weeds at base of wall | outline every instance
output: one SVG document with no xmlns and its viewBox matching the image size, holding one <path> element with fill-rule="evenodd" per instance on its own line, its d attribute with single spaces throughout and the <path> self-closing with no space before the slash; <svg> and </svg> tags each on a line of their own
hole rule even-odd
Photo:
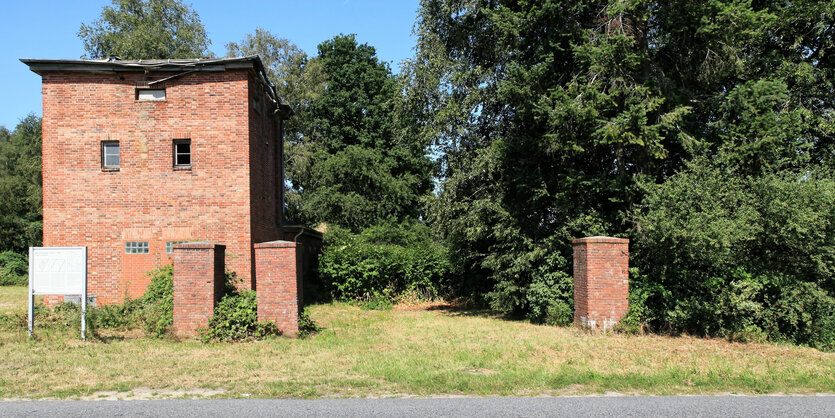
<svg viewBox="0 0 835 418">
<path fill-rule="evenodd" d="M 105 330 L 120 332 L 141 330 L 144 335 L 155 338 L 173 338 L 171 332 L 173 321 L 173 266 L 167 265 L 148 272 L 151 282 L 142 297 L 119 304 L 88 308 L 87 317 L 88 336 L 95 340 L 107 339 L 110 332 L 101 333 Z M 203 342 L 220 342 L 260 340 L 281 335 L 281 331 L 276 324 L 271 322 L 257 321 L 257 300 L 255 290 L 237 291 L 235 284 L 240 280 L 234 272 L 227 272 L 225 283 L 226 295 L 217 306 L 208 327 L 198 331 Z M 72 303 L 62 303 L 50 309 L 41 304 L 35 306 L 35 331 L 44 331 L 48 334 L 72 334 L 80 330 L 81 310 L 79 305 Z M 0 314 L 0 328 L 12 330 L 25 330 L 28 325 L 28 315 L 24 310 Z M 310 319 L 308 312 L 304 310 L 299 319 L 299 338 L 307 338 L 321 329 Z"/>
<path fill-rule="evenodd" d="M 251 290 L 242 290 L 244 291 L 230 293 L 223 297 L 216 307 L 213 315 L 209 320 L 207 328 L 198 329 L 199 337 L 204 343 L 215 342 L 244 341 L 258 340 L 274 336 L 278 336 L 282 333 L 275 323 L 264 321 L 258 321 L 256 292 Z"/>
<path fill-rule="evenodd" d="M 257 292 L 250 289 L 226 295 L 215 309 L 214 315 L 210 318 L 208 327 L 199 329 L 200 340 L 205 343 L 216 342 L 233 342 L 261 340 L 282 335 L 282 331 L 273 322 L 257 320 Z M 297 338 L 305 339 L 319 332 L 321 328 L 310 318 L 309 312 L 306 308 L 299 316 Z"/>
<path fill-rule="evenodd" d="M 151 282 L 142 297 L 132 300 L 127 300 L 123 303 L 118 305 L 107 305 L 90 309 L 87 315 L 90 321 L 89 328 L 94 332 L 98 329 L 110 329 L 125 330 L 133 328 L 140 328 L 148 335 L 159 339 L 169 334 L 173 323 L 173 266 L 165 265 L 148 272 Z"/>
<path fill-rule="evenodd" d="M 173 322 L 173 271 L 170 265 L 160 267 L 148 273 L 151 279 L 151 283 L 142 297 L 116 305 L 106 305 L 98 307 L 88 307 L 86 318 L 89 338 L 100 339 L 100 330 L 112 330 L 125 331 L 133 329 L 141 329 L 146 335 L 156 338 L 168 336 Z M 80 305 L 73 303 L 61 303 L 50 309 L 41 304 L 36 304 L 34 308 L 34 317 L 35 331 L 44 330 L 63 332 L 75 332 L 80 329 L 81 313 Z M 19 311 L 0 315 L 0 327 L 8 329 L 26 329 L 28 325 L 28 312 Z"/>
<path fill-rule="evenodd" d="M 321 331 L 321 328 L 310 318 L 309 309 L 305 308 L 299 316 L 298 325 L 299 330 L 297 336 L 300 339 L 304 339 L 308 338 Z"/>
</svg>

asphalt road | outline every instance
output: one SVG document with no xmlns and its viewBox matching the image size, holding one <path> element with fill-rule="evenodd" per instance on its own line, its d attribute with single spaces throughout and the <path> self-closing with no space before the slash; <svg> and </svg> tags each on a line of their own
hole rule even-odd
<svg viewBox="0 0 835 418">
<path fill-rule="evenodd" d="M 363 399 L 277 400 L 260 399 L 246 400 L 149 400 L 123 401 L 24 401 L 0 402 L 0 417 L 33 416 L 87 417 L 91 416 L 126 417 L 191 417 L 238 417 L 284 416 L 293 417 L 351 417 L 357 416 L 384 417 L 538 417 L 542 416 L 647 417 L 663 416 L 678 417 L 835 417 L 835 396 L 643 396 L 639 397 L 566 397 L 544 398 L 444 398 L 422 399 Z"/>
</svg>

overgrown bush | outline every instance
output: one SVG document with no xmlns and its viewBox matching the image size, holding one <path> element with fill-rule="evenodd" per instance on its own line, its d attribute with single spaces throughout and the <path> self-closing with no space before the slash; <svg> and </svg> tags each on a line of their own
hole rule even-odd
<svg viewBox="0 0 835 418">
<path fill-rule="evenodd" d="M 155 336 L 159 337 L 169 332 L 173 324 L 173 265 L 165 265 L 149 272 L 151 282 L 143 296 L 137 301 L 139 316 L 146 331 Z"/>
<path fill-rule="evenodd" d="M 703 159 L 698 159 L 662 184 L 647 186 L 647 196 L 635 218 L 636 236 L 633 247 L 633 261 L 639 269 L 632 275 L 630 312 L 625 322 L 632 327 L 642 323 L 656 330 L 723 336 L 733 339 L 787 341 L 827 349 L 835 348 L 835 331 L 832 326 L 835 288 L 835 180 L 829 172 L 780 173 L 758 177 L 741 176 L 725 166 Z"/>
<path fill-rule="evenodd" d="M 173 267 L 169 265 L 163 265 L 147 273 L 151 282 L 142 297 L 132 300 L 126 300 L 121 304 L 104 305 L 88 309 L 88 316 L 91 322 L 91 329 L 123 329 L 140 328 L 150 335 L 156 337 L 162 337 L 170 331 L 173 323 Z"/>
<path fill-rule="evenodd" d="M 431 233 L 427 227 L 418 223 L 404 224 L 387 223 L 368 228 L 357 235 L 333 226 L 325 236 L 325 241 L 319 263 L 319 273 L 324 286 L 337 300 L 377 300 L 379 295 L 394 298 L 406 292 L 416 292 L 428 299 L 441 295 L 449 288 L 448 278 L 453 269 L 445 248 L 431 239 Z"/>
<path fill-rule="evenodd" d="M 0 285 L 5 286 L 20 286 L 28 284 L 28 264 L 27 257 L 12 251 L 0 252 Z"/>
<path fill-rule="evenodd" d="M 773 333 L 775 339 L 784 339 L 791 342 L 805 344 L 825 351 L 835 351 L 835 299 L 830 292 L 826 292 L 814 283 L 802 282 L 781 288 L 775 303 L 771 303 L 766 312 L 767 330 Z"/>
<path fill-rule="evenodd" d="M 563 326 L 571 324 L 573 317 L 573 278 L 562 271 L 556 271 L 544 277 L 540 276 L 528 287 L 526 298 L 530 310 L 528 317 L 532 322 L 553 325 Z"/>
<path fill-rule="evenodd" d="M 256 292 L 251 290 L 244 290 L 225 295 L 217 305 L 207 327 L 199 330 L 201 340 L 205 342 L 218 341 L 238 341 L 252 339 L 260 339 L 273 335 L 280 335 L 281 332 L 274 322 L 259 322 L 257 318 L 257 303 Z"/>
<path fill-rule="evenodd" d="M 141 328 L 151 336 L 160 337 L 169 332 L 173 321 L 173 271 L 171 265 L 166 265 L 148 272 L 151 279 L 151 283 L 142 297 L 132 300 L 127 300 L 121 304 L 104 305 L 96 307 L 88 306 L 87 315 L 87 329 L 94 333 L 99 329 L 128 329 Z M 40 304 L 35 306 L 35 323 L 37 328 L 66 328 L 79 329 L 81 308 L 79 304 L 66 302 L 49 309 Z M 27 327 L 27 313 L 23 312 L 19 314 L 7 315 L 0 318 L 0 326 L 23 328 Z"/>
</svg>

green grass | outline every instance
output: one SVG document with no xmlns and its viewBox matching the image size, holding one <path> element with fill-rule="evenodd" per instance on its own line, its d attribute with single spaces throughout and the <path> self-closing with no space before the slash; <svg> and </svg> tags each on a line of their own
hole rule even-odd
<svg viewBox="0 0 835 418">
<path fill-rule="evenodd" d="M 25 286 L 2 286 L 0 289 L 0 314 L 10 313 L 11 312 L 24 311 L 28 309 L 27 292 L 28 288 Z M 43 300 L 43 296 L 36 296 L 36 302 L 39 302 Z"/>
<path fill-rule="evenodd" d="M 724 340 L 684 337 L 593 335 L 571 328 L 558 328 L 503 320 L 488 313 L 442 309 L 367 311 L 346 304 L 312 305 L 311 316 L 324 330 L 305 341 L 281 337 L 265 341 L 233 344 L 204 344 L 194 341 L 181 342 L 117 335 L 84 343 L 78 340 L 76 329 L 40 329 L 36 340 L 27 341 L 25 329 L 0 330 L 0 398 L 101 398 L 103 392 L 116 391 L 132 397 L 134 391 L 143 390 L 155 396 L 201 396 L 199 390 L 215 390 L 209 397 L 357 397 L 463 395 L 486 396 L 504 395 L 523 396 L 603 393 L 611 391 L 633 394 L 796 393 L 835 392 L 835 354 L 794 346 L 730 343 Z"/>
</svg>

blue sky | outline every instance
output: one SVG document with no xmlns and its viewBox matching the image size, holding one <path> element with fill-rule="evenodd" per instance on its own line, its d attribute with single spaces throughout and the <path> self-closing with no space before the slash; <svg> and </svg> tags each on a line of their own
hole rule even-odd
<svg viewBox="0 0 835 418">
<path fill-rule="evenodd" d="M 390 63 L 395 73 L 401 61 L 412 56 L 415 39 L 411 35 L 418 7 L 418 0 L 328 0 L 216 1 L 184 0 L 197 11 L 212 43 L 210 49 L 217 55 L 224 56 L 226 43 L 239 40 L 259 26 L 266 28 L 277 36 L 289 39 L 313 56 L 319 43 L 340 33 L 355 33 L 359 42 L 375 46 L 380 59 Z M 0 86 L 3 98 L 0 102 L 0 125 L 11 129 L 29 113 L 41 114 L 41 95 L 40 76 L 30 72 L 19 58 L 78 59 L 83 53 L 83 45 L 77 34 L 80 25 L 98 19 L 102 6 L 111 4 L 110 0 L 57 1 L 53 0 L 32 1 L 15 1 L 4 4 L 4 24 L 0 26 Z"/>
</svg>

